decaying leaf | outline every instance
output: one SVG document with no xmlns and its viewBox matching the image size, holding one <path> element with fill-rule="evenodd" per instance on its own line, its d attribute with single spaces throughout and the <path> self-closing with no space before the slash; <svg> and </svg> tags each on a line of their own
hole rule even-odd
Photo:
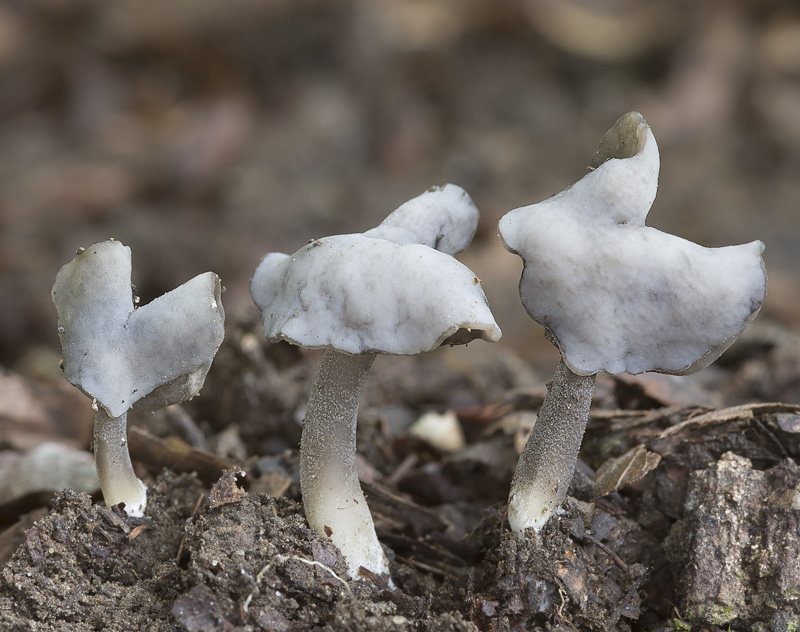
<svg viewBox="0 0 800 632">
<path fill-rule="evenodd" d="M 661 456 L 653 452 L 648 451 L 644 446 L 640 444 L 619 457 L 607 460 L 597 471 L 595 481 L 596 485 L 595 492 L 595 497 L 599 497 L 618 490 L 624 486 L 639 480 L 656 467 L 661 460 Z"/>
<path fill-rule="evenodd" d="M 225 471 L 220 479 L 212 487 L 209 494 L 209 503 L 212 508 L 227 504 L 238 503 L 246 496 L 246 492 L 242 488 L 238 487 L 236 480 L 237 476 L 244 476 L 245 472 L 240 468 L 236 466 Z"/>
</svg>

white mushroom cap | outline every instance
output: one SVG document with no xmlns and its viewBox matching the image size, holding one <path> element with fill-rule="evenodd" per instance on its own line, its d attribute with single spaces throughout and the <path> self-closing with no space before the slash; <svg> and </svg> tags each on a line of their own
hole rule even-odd
<svg viewBox="0 0 800 632">
<path fill-rule="evenodd" d="M 684 375 L 704 368 L 725 351 L 757 314 L 766 295 L 767 278 L 761 254 L 765 248 L 761 241 L 721 248 L 707 248 L 643 225 L 655 195 L 659 165 L 658 149 L 650 128 L 638 112 L 622 116 L 605 136 L 592 163 L 598 167 L 568 189 L 543 202 L 513 210 L 501 219 L 498 230 L 505 247 L 523 258 L 524 268 L 519 288 L 522 301 L 530 316 L 549 330 L 571 371 L 586 376 L 602 370 L 614 374 L 653 371 Z"/>
<path fill-rule="evenodd" d="M 495 342 L 502 335 L 491 313 L 479 281 L 468 268 L 450 256 L 424 245 L 404 243 L 400 244 L 359 234 L 328 237 L 313 241 L 293 255 L 269 254 L 261 261 L 251 281 L 251 293 L 263 315 L 265 336 L 272 341 L 284 340 L 308 348 L 331 348 L 347 354 L 376 353 L 407 355 L 430 351 L 443 344 L 463 344 L 477 338 Z"/>
<path fill-rule="evenodd" d="M 59 271 L 51 294 L 58 312 L 64 371 L 67 379 L 103 406 L 111 417 L 119 417 L 137 401 L 147 409 L 155 409 L 189 399 L 199 391 L 224 335 L 224 313 L 221 301 L 221 284 L 218 276 L 210 272 L 200 275 L 140 308 L 134 309 L 131 285 L 131 250 L 121 243 L 113 240 L 96 243 L 83 250 Z"/>
</svg>

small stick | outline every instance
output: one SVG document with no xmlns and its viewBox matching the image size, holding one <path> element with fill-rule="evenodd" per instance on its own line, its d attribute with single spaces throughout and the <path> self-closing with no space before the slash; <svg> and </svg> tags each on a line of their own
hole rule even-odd
<svg viewBox="0 0 800 632">
<path fill-rule="evenodd" d="M 629 567 L 622 559 L 599 540 L 593 536 L 588 534 L 584 534 L 583 539 L 587 540 L 600 548 L 611 557 L 614 562 L 626 573 L 629 573 Z"/>
</svg>

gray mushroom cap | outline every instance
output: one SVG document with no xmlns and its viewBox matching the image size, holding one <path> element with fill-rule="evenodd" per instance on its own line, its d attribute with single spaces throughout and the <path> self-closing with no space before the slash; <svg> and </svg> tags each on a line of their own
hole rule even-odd
<svg viewBox="0 0 800 632">
<path fill-rule="evenodd" d="M 497 341 L 502 334 L 492 315 L 479 281 L 473 272 L 450 255 L 462 251 L 470 242 L 477 227 L 478 211 L 465 191 L 456 185 L 448 184 L 441 187 L 434 187 L 402 205 L 377 227 L 362 234 L 340 235 L 314 240 L 292 256 L 275 252 L 264 257 L 251 280 L 251 295 L 262 312 L 265 336 L 272 341 L 284 340 L 308 348 L 331 348 L 347 354 L 377 353 L 407 355 L 430 351 L 443 344 L 465 344 L 474 339 Z"/>
<path fill-rule="evenodd" d="M 523 257 L 524 268 L 519 288 L 522 301 L 530 316 L 549 330 L 569 368 L 578 375 L 590 375 L 602 370 L 613 374 L 652 371 L 684 375 L 704 368 L 729 347 L 757 314 L 766 295 L 767 281 L 760 241 L 721 248 L 707 248 L 643 225 L 657 190 L 659 155 L 654 136 L 640 113 L 625 114 L 605 136 L 592 162 L 596 168 L 575 184 L 544 202 L 513 210 L 500 220 L 499 232 L 505 248 Z"/>
<path fill-rule="evenodd" d="M 293 255 L 274 253 L 267 255 L 258 266 L 251 283 L 251 293 L 263 316 L 265 336 L 271 341 L 285 340 L 307 348 L 330 348 L 349 354 L 375 353 L 409 355 L 430 351 L 443 344 L 464 344 L 476 338 L 492 341 L 499 340 L 501 333 L 491 313 L 479 281 L 468 268 L 450 256 L 424 245 L 396 243 L 355 234 L 328 237 L 314 241 Z"/>
<path fill-rule="evenodd" d="M 81 251 L 58 272 L 52 293 L 57 312 L 65 378 L 105 408 L 110 416 L 119 417 L 135 403 L 149 411 L 191 398 L 199 391 L 224 335 L 224 313 L 221 301 L 221 284 L 218 276 L 210 272 L 202 274 L 142 307 L 135 309 L 131 286 L 131 250 L 120 242 L 112 240 L 96 243 Z"/>
</svg>

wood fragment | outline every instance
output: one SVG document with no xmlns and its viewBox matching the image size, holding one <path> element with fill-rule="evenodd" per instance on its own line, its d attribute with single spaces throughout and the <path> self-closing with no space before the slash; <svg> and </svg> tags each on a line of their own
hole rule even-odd
<svg viewBox="0 0 800 632">
<path fill-rule="evenodd" d="M 165 467 L 177 472 L 197 472 L 198 477 L 204 482 L 211 484 L 217 481 L 224 471 L 237 466 L 235 462 L 220 458 L 208 452 L 190 446 L 180 439 L 173 437 L 166 439 L 159 438 L 140 428 L 133 426 L 128 429 L 128 439 L 131 458 L 159 468 Z"/>
</svg>

